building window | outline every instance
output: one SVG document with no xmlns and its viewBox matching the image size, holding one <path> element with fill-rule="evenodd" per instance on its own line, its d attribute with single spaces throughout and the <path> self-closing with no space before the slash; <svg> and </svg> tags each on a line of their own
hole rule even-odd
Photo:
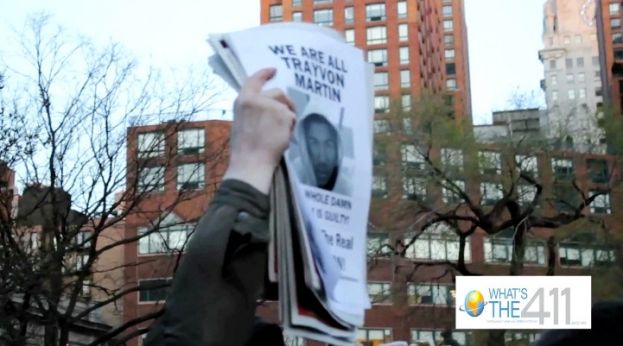
<svg viewBox="0 0 623 346">
<path fill-rule="evenodd" d="M 453 32 L 453 20 L 444 20 L 443 23 L 444 32 Z"/>
<path fill-rule="evenodd" d="M 442 12 L 444 17 L 451 17 L 453 15 L 452 6 L 448 5 L 444 6 L 443 5 Z"/>
<path fill-rule="evenodd" d="M 383 3 L 379 3 L 375 4 L 370 4 L 366 6 L 366 19 L 368 22 L 377 21 L 384 21 L 385 19 L 385 4 Z"/>
<path fill-rule="evenodd" d="M 390 102 L 388 96 L 375 96 L 374 98 L 375 112 L 378 113 L 385 113 L 389 111 L 389 106 Z"/>
<path fill-rule="evenodd" d="M 571 58 L 567 58 L 566 60 L 565 58 L 565 66 L 567 69 L 571 69 L 573 66 L 573 60 Z"/>
<path fill-rule="evenodd" d="M 615 60 L 623 60 L 623 49 L 614 49 L 614 56 Z"/>
<path fill-rule="evenodd" d="M 363 328 L 361 329 L 357 329 L 356 336 L 356 344 L 365 345 L 380 345 L 384 343 L 392 341 L 392 334 L 391 329 L 387 328 L 380 329 L 378 328 Z"/>
<path fill-rule="evenodd" d="M 563 266 L 573 266 L 590 267 L 596 265 L 606 265 L 614 263 L 616 259 L 615 256 L 615 251 L 606 247 L 598 247 L 578 244 L 576 243 L 564 242 L 559 245 L 559 254 L 560 264 Z"/>
<path fill-rule="evenodd" d="M 171 286 L 172 278 L 167 278 L 165 279 L 154 279 L 140 280 L 138 285 L 139 289 L 139 302 L 154 302 L 165 301 Z"/>
<path fill-rule="evenodd" d="M 301 6 L 302 2 L 302 0 L 292 0 L 292 7 L 296 7 Z"/>
<path fill-rule="evenodd" d="M 623 34 L 617 32 L 612 34 L 612 43 L 615 44 L 619 44 L 623 43 Z"/>
<path fill-rule="evenodd" d="M 448 183 L 442 186 L 442 199 L 445 204 L 454 204 L 459 203 L 463 200 L 459 192 L 465 192 L 465 182 L 462 180 L 455 180 L 451 182 L 456 186 L 452 186 Z"/>
<path fill-rule="evenodd" d="M 397 14 L 399 19 L 402 19 L 407 17 L 407 1 L 398 1 L 397 6 Z"/>
<path fill-rule="evenodd" d="M 177 170 L 177 189 L 181 191 L 182 190 L 197 190 L 202 189 L 205 185 L 205 165 L 202 163 L 192 163 L 188 164 L 182 164 L 178 165 Z"/>
<path fill-rule="evenodd" d="M 400 47 L 399 52 L 400 65 L 401 64 L 409 64 L 409 47 Z"/>
<path fill-rule="evenodd" d="M 574 77 L 573 73 L 567 73 L 566 76 L 567 83 L 574 83 Z"/>
<path fill-rule="evenodd" d="M 355 33 L 354 29 L 348 29 L 344 31 L 345 39 L 346 42 L 350 44 L 354 44 L 355 42 Z"/>
<path fill-rule="evenodd" d="M 573 164 L 572 160 L 568 159 L 556 158 L 552 158 L 551 163 L 552 161 L 552 171 L 556 179 L 572 179 L 574 176 L 574 171 Z"/>
<path fill-rule="evenodd" d="M 75 244 L 79 247 L 86 250 L 86 249 L 90 248 L 92 243 L 93 237 L 93 233 L 89 231 L 81 231 L 76 234 L 75 239 Z M 33 244 L 36 244 L 38 249 L 38 238 L 39 232 L 35 232 L 30 234 L 32 235 L 30 236 L 35 235 L 37 236 L 36 240 L 33 241 Z M 32 236 L 31 239 L 33 239 Z"/>
<path fill-rule="evenodd" d="M 469 346 L 469 332 L 444 330 L 425 330 L 411 329 L 411 343 L 418 345 L 446 345 L 465 346 Z"/>
<path fill-rule="evenodd" d="M 404 167 L 409 168 L 420 170 L 424 170 L 425 166 L 425 158 L 417 149 L 415 145 L 411 144 L 401 144 L 401 162 Z"/>
<path fill-rule="evenodd" d="M 402 88 L 409 88 L 411 85 L 411 80 L 410 82 L 411 77 L 410 72 L 409 70 L 401 70 L 400 73 L 400 84 Z"/>
<path fill-rule="evenodd" d="M 386 29 L 384 26 L 379 26 L 375 27 L 371 27 L 367 28 L 366 32 L 367 34 L 367 44 L 382 44 L 387 42 Z"/>
<path fill-rule="evenodd" d="M 445 49 L 445 55 L 444 53 L 445 59 L 449 60 L 453 60 L 455 57 L 455 50 L 453 49 Z"/>
<path fill-rule="evenodd" d="M 411 95 L 407 94 L 401 96 L 401 106 L 403 111 L 409 111 L 411 110 L 412 100 Z"/>
<path fill-rule="evenodd" d="M 332 2 L 332 0 L 313 0 L 314 5 L 321 4 L 328 4 Z"/>
<path fill-rule="evenodd" d="M 269 19 L 271 22 L 275 22 L 280 21 L 282 20 L 283 10 L 283 9 L 282 5 L 271 5 L 269 9 L 270 14 L 269 15 Z"/>
<path fill-rule="evenodd" d="M 584 67 L 584 61 L 583 57 L 577 57 L 576 60 L 576 67 Z"/>
<path fill-rule="evenodd" d="M 165 166 L 156 166 L 154 167 L 142 167 L 139 172 L 138 185 L 139 192 L 143 193 L 147 192 L 158 191 L 163 191 L 165 186 Z"/>
<path fill-rule="evenodd" d="M 487 237 L 484 242 L 484 246 L 485 262 L 490 263 L 510 263 L 513 257 L 514 231 L 513 229 L 506 229 L 494 235 Z M 544 265 L 545 261 L 545 246 L 542 242 L 525 239 L 524 248 L 524 258 L 523 263 L 528 264 Z"/>
<path fill-rule="evenodd" d="M 550 77 L 550 85 L 552 86 L 556 86 L 557 84 L 557 77 L 558 76 L 554 75 Z"/>
<path fill-rule="evenodd" d="M 351 6 L 349 6 L 344 8 L 344 20 L 345 24 L 352 24 L 354 21 L 354 8 Z"/>
<path fill-rule="evenodd" d="M 375 257 L 386 257 L 391 255 L 392 251 L 390 241 L 387 233 L 368 233 L 367 238 L 367 250 L 368 256 Z"/>
<path fill-rule="evenodd" d="M 374 86 L 375 90 L 383 90 L 387 89 L 388 85 L 388 73 L 386 72 L 375 72 L 374 75 Z"/>
<path fill-rule="evenodd" d="M 557 66 L 556 60 L 551 60 L 549 61 L 550 67 L 550 69 L 555 69 L 557 68 L 556 64 Z"/>
<path fill-rule="evenodd" d="M 373 178 L 372 191 L 372 195 L 375 197 L 385 198 L 387 195 L 387 182 L 385 177 L 376 175 Z"/>
<path fill-rule="evenodd" d="M 478 153 L 479 157 L 479 165 L 481 174 L 497 175 L 501 173 L 501 157 L 500 153 L 496 152 L 488 151 L 481 151 Z"/>
<path fill-rule="evenodd" d="M 594 183 L 605 183 L 609 181 L 608 165 L 606 160 L 596 159 L 587 159 L 587 165 L 591 180 Z"/>
<path fill-rule="evenodd" d="M 405 256 L 410 259 L 437 260 L 441 260 L 458 261 L 459 253 L 459 238 L 450 228 L 446 223 L 438 223 L 430 226 L 425 230 L 413 241 L 415 234 L 411 233 L 406 233 L 403 241 L 406 247 Z M 469 261 L 471 257 L 470 241 L 468 237 L 465 244 L 464 257 L 465 261 Z"/>
<path fill-rule="evenodd" d="M 374 49 L 368 51 L 368 62 L 372 63 L 376 66 L 383 66 L 387 65 L 387 50 L 385 49 Z"/>
<path fill-rule="evenodd" d="M 501 184 L 492 183 L 488 182 L 482 182 L 480 185 L 481 200 L 481 204 L 489 206 L 495 205 L 497 202 L 503 198 L 503 192 Z"/>
<path fill-rule="evenodd" d="M 386 153 L 385 155 L 386 150 L 385 146 L 381 145 L 374 145 L 373 148 L 373 165 L 376 166 L 381 165 L 386 163 Z"/>
<path fill-rule="evenodd" d="M 301 22 L 303 21 L 302 16 L 302 12 L 297 12 L 299 11 L 292 13 L 292 21 L 297 22 Z"/>
<path fill-rule="evenodd" d="M 283 335 L 284 341 L 284 346 L 305 346 L 305 339 L 302 337 L 290 336 L 286 334 Z"/>
<path fill-rule="evenodd" d="M 427 182 L 425 179 L 408 176 L 402 177 L 403 193 L 402 198 L 412 200 L 422 201 L 426 200 L 427 196 Z"/>
<path fill-rule="evenodd" d="M 620 28 L 621 26 L 621 19 L 617 18 L 613 18 L 610 20 L 611 28 L 615 29 L 616 28 Z"/>
<path fill-rule="evenodd" d="M 569 91 L 568 89 L 568 99 L 570 100 L 574 100 L 575 98 L 575 91 L 574 89 L 570 89 Z"/>
<path fill-rule="evenodd" d="M 87 254 L 80 254 L 76 256 L 76 266 L 75 268 L 77 272 L 79 272 L 86 268 L 87 270 L 89 269 L 85 267 L 88 265 L 89 255 Z"/>
<path fill-rule="evenodd" d="M 455 292 L 454 287 L 445 284 L 433 283 L 422 283 L 420 284 L 408 283 L 408 299 L 409 305 L 426 305 L 449 306 L 455 306 Z"/>
<path fill-rule="evenodd" d="M 204 153 L 204 141 L 205 133 L 204 129 L 186 129 L 178 132 L 178 149 L 178 154 L 186 155 Z"/>
<path fill-rule="evenodd" d="M 619 14 L 620 6 L 620 4 L 618 3 L 610 3 L 609 6 L 609 14 L 615 16 Z"/>
<path fill-rule="evenodd" d="M 597 56 L 593 56 L 592 59 L 593 66 L 600 66 L 600 64 L 599 57 Z"/>
<path fill-rule="evenodd" d="M 578 73 L 577 77 L 577 81 L 580 83 L 584 83 L 585 81 L 585 73 L 583 72 L 579 72 L 581 73 Z"/>
<path fill-rule="evenodd" d="M 586 90 L 584 88 L 580 88 L 579 90 L 578 88 L 578 97 L 581 98 L 585 98 L 586 96 Z"/>
<path fill-rule="evenodd" d="M 413 133 L 413 129 L 412 122 L 411 118 L 407 117 L 403 117 L 402 120 L 402 126 L 404 133 L 408 135 L 412 135 Z"/>
<path fill-rule="evenodd" d="M 391 291 L 391 282 L 369 282 L 367 285 L 369 297 L 372 304 L 391 304 L 392 300 Z"/>
<path fill-rule="evenodd" d="M 462 150 L 458 149 L 446 148 L 441 148 L 441 161 L 442 165 L 449 168 L 453 168 L 459 171 L 463 169 L 464 161 Z"/>
<path fill-rule="evenodd" d="M 455 63 L 447 63 L 445 64 L 446 68 L 446 75 L 455 75 L 456 73 L 456 67 Z"/>
<path fill-rule="evenodd" d="M 524 208 L 528 206 L 534 201 L 536 197 L 537 189 L 534 185 L 518 184 L 517 187 L 517 198 L 520 205 Z"/>
<path fill-rule="evenodd" d="M 149 132 L 145 133 L 138 133 L 138 157 L 143 158 L 156 157 L 163 156 L 165 151 L 165 141 L 163 132 Z"/>
<path fill-rule="evenodd" d="M 564 45 L 568 45 L 570 42 L 570 37 L 567 35 L 565 35 L 563 40 L 564 44 Z"/>
<path fill-rule="evenodd" d="M 457 88 L 456 79 L 447 79 L 446 82 L 446 87 L 447 89 L 452 91 L 457 90 Z"/>
<path fill-rule="evenodd" d="M 454 36 L 452 35 L 444 35 L 444 45 L 447 47 L 452 47 L 454 44 Z"/>
<path fill-rule="evenodd" d="M 591 213 L 596 214 L 611 214 L 612 212 L 610 200 L 610 196 L 608 192 L 600 191 L 591 191 L 590 195 L 593 196 L 597 195 L 590 205 Z"/>
<path fill-rule="evenodd" d="M 377 119 L 375 120 L 374 121 L 374 133 L 377 134 L 387 133 L 391 131 L 391 126 L 389 120 L 385 119 Z"/>
<path fill-rule="evenodd" d="M 315 10 L 314 13 L 314 23 L 325 26 L 332 26 L 333 24 L 333 10 L 331 9 L 322 9 L 320 10 Z"/>
<path fill-rule="evenodd" d="M 408 39 L 408 25 L 406 24 L 399 24 L 398 26 L 398 30 L 399 40 L 402 41 L 407 41 Z"/>
<path fill-rule="evenodd" d="M 140 236 L 139 243 L 139 254 L 148 254 L 169 253 L 173 251 L 181 251 L 187 242 L 188 237 L 194 228 L 194 224 L 186 223 L 182 223 L 179 221 L 166 225 L 165 220 L 160 224 L 164 224 L 157 230 L 152 231 L 146 228 L 140 228 L 138 232 Z"/>
<path fill-rule="evenodd" d="M 552 102 L 556 102 L 558 99 L 558 92 L 554 90 L 553 92 L 552 90 L 551 96 L 551 100 Z"/>
</svg>

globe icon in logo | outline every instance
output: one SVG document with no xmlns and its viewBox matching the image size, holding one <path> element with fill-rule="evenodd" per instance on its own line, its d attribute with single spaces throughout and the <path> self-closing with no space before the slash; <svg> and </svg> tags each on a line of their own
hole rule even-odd
<svg viewBox="0 0 623 346">
<path fill-rule="evenodd" d="M 485 304 L 484 298 L 481 292 L 477 290 L 472 290 L 467 294 L 465 298 L 464 309 L 469 316 L 475 317 L 479 316 L 484 310 Z"/>
</svg>

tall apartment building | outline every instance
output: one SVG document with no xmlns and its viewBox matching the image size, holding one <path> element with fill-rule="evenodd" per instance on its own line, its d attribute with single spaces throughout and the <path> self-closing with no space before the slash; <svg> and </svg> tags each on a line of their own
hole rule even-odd
<svg viewBox="0 0 623 346">
<path fill-rule="evenodd" d="M 374 82 L 376 93 L 375 106 L 377 113 L 376 131 L 383 132 L 391 126 L 383 116 L 393 100 L 408 110 L 411 106 L 412 97 L 420 95 L 424 92 L 443 93 L 458 119 L 466 119 L 471 125 L 471 102 L 467 45 L 467 33 L 464 14 L 464 0 L 391 0 L 387 1 L 369 0 L 261 0 L 261 22 L 300 21 L 331 27 L 344 33 L 346 41 L 364 50 L 369 61 L 376 65 Z"/>
<path fill-rule="evenodd" d="M 596 26 L 593 16 L 595 12 L 595 2 L 590 0 L 546 0 L 543 9 L 543 49 L 538 53 L 544 67 L 544 78 L 542 85 L 545 91 L 548 117 L 549 135 L 568 143 L 573 142 L 575 149 L 584 151 L 599 150 L 604 141 L 604 135 L 598 124 L 597 111 L 603 103 L 601 73 Z"/>
<path fill-rule="evenodd" d="M 619 113 L 623 108 L 623 27 L 622 22 L 623 18 L 623 14 L 621 10 L 621 2 L 613 0 L 596 0 L 595 24 L 596 24 L 599 46 L 600 63 L 602 67 L 601 72 L 601 79 L 603 87 L 603 96 L 607 104 L 612 107 Z"/>
</svg>

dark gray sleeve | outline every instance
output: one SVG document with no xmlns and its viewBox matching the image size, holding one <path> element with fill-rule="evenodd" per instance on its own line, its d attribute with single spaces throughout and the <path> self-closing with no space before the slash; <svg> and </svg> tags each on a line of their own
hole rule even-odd
<svg viewBox="0 0 623 346">
<path fill-rule="evenodd" d="M 262 290 L 267 260 L 267 247 L 269 236 L 267 219 L 269 205 L 267 196 L 245 183 L 234 180 L 225 180 L 220 187 L 208 211 L 201 219 L 188 245 L 187 251 L 174 278 L 172 289 L 167 299 L 164 309 L 164 315 L 155 323 L 147 337 L 145 345 L 200 345 L 204 346 L 217 345 L 244 345 L 250 336 L 254 318 L 256 302 Z"/>
</svg>

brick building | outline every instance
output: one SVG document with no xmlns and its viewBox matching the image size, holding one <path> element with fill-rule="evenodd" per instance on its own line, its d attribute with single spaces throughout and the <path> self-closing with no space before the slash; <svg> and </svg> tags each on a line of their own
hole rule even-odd
<svg viewBox="0 0 623 346">
<path fill-rule="evenodd" d="M 197 220 L 205 211 L 224 173 L 227 161 L 226 151 L 229 135 L 230 121 L 209 120 L 194 122 L 171 122 L 155 125 L 130 127 L 127 131 L 127 186 L 134 191 L 137 200 L 126 200 L 125 205 L 137 203 L 125 220 L 125 238 L 133 238 L 142 233 L 146 235 L 124 247 L 124 279 L 129 287 L 138 285 L 140 290 L 127 295 L 123 299 L 123 318 L 126 323 L 148 316 L 161 308 L 166 295 L 166 285 L 170 280 L 180 254 L 179 250 L 184 246 Z M 154 320 L 146 318 L 142 323 L 138 323 L 132 331 L 149 326 Z M 140 338 L 130 340 L 129 345 L 140 344 Z M 155 229 L 160 230 L 150 234 Z"/>
</svg>

